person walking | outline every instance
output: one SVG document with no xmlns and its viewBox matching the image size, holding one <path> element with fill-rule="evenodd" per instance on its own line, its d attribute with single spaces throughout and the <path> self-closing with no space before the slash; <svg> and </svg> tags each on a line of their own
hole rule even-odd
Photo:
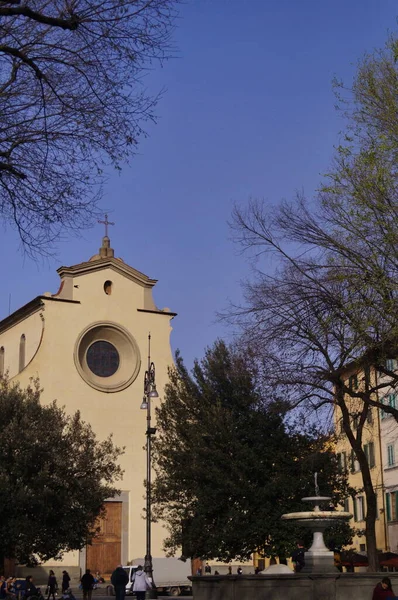
<svg viewBox="0 0 398 600">
<path fill-rule="evenodd" d="M 118 565 L 116 569 L 113 572 L 111 578 L 111 582 L 115 590 L 116 600 L 124 600 L 125 596 L 126 585 L 129 581 L 129 577 L 127 573 L 123 568 L 122 565 Z"/>
<path fill-rule="evenodd" d="M 65 569 L 62 573 L 62 592 L 64 592 L 69 589 L 70 585 L 70 577 L 67 571 Z"/>
<path fill-rule="evenodd" d="M 56 600 L 55 595 L 57 587 L 57 582 L 54 571 L 50 570 L 47 586 L 47 590 L 48 594 L 47 596 L 47 600 L 49 600 L 51 595 L 53 598 L 53 600 Z"/>
<path fill-rule="evenodd" d="M 83 592 L 83 596 L 84 600 L 91 600 L 93 587 L 95 582 L 94 579 L 93 575 L 91 574 L 90 569 L 87 569 L 84 575 L 82 576 L 81 581 L 82 588 Z"/>
<path fill-rule="evenodd" d="M 291 557 L 292 559 L 294 570 L 295 573 L 301 572 L 304 567 L 305 567 L 305 549 L 302 541 L 300 539 L 296 544 L 296 548 L 293 552 Z"/>
<path fill-rule="evenodd" d="M 147 589 L 151 589 L 152 585 L 143 569 L 142 565 L 139 565 L 133 577 L 133 592 L 136 592 L 136 600 L 145 600 L 145 593 Z"/>
<path fill-rule="evenodd" d="M 39 590 L 33 583 L 33 577 L 30 575 L 26 577 L 25 581 L 24 598 L 28 598 L 31 596 L 39 596 Z"/>
</svg>

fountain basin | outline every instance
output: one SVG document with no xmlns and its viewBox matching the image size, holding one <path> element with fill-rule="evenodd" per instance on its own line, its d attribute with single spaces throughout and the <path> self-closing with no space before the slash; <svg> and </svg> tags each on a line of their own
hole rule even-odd
<svg viewBox="0 0 398 600">
<path fill-rule="evenodd" d="M 324 531 L 329 527 L 340 521 L 349 521 L 352 517 L 351 513 L 343 511 L 339 511 L 321 510 L 319 507 L 320 503 L 329 502 L 331 498 L 318 495 L 316 496 L 302 498 L 302 501 L 310 503 L 314 505 L 313 511 L 304 511 L 286 514 L 282 515 L 281 519 L 287 521 L 293 521 L 298 524 L 311 530 L 313 534 L 313 542 L 308 551 L 304 553 L 305 565 L 301 572 L 322 572 L 326 573 L 333 572 L 337 570 L 334 564 L 334 553 L 325 546 L 323 535 Z"/>
<path fill-rule="evenodd" d="M 281 518 L 283 520 L 294 520 L 297 524 L 302 525 L 311 529 L 315 529 L 320 528 L 324 530 L 339 521 L 349 521 L 352 516 L 350 513 L 342 511 L 324 511 L 321 510 L 317 511 L 308 511 L 284 514 Z"/>
</svg>

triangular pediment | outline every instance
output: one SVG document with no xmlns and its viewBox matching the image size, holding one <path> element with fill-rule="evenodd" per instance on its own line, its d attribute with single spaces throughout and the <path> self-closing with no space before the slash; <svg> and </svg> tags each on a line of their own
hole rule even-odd
<svg viewBox="0 0 398 600">
<path fill-rule="evenodd" d="M 121 259 L 112 257 L 107 258 L 99 258 L 68 267 L 64 266 L 60 267 L 57 271 L 62 280 L 65 277 L 74 277 L 83 276 L 88 274 L 106 269 L 111 269 L 123 276 L 146 288 L 152 288 L 158 280 L 149 278 L 148 276 L 128 265 Z"/>
</svg>

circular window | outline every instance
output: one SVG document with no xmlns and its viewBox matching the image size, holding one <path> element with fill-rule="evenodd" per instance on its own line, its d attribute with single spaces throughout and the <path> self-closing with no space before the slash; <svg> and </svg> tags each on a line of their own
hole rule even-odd
<svg viewBox="0 0 398 600">
<path fill-rule="evenodd" d="M 80 375 L 91 387 L 104 392 L 114 392 L 122 390 L 129 386 L 136 378 L 140 370 L 141 360 L 138 346 L 132 335 L 124 328 L 114 322 L 98 322 L 92 324 L 82 331 L 76 342 L 74 353 L 75 365 Z"/>
<path fill-rule="evenodd" d="M 116 348 L 110 343 L 106 341 L 96 341 L 88 348 L 86 358 L 88 366 L 95 375 L 102 377 L 108 377 L 113 375 L 119 367 L 119 354 Z"/>
</svg>

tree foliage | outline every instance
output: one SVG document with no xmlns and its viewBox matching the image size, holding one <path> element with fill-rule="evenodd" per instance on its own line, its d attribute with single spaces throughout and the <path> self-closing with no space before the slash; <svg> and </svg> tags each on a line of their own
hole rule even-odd
<svg viewBox="0 0 398 600">
<path fill-rule="evenodd" d="M 302 406 L 324 412 L 326 406 L 337 407 L 342 431 L 347 437 L 360 465 L 367 503 L 366 536 L 370 568 L 377 570 L 375 523 L 377 516 L 376 497 L 363 444 L 370 411 L 375 408 L 383 409 L 398 419 L 398 409 L 383 404 L 383 395 L 398 388 L 398 373 L 388 366 L 387 359 L 398 356 L 398 336 L 396 316 L 398 281 L 398 240 L 396 227 L 398 202 L 396 169 L 398 96 L 397 39 L 391 38 L 384 49 L 366 57 L 360 62 L 354 83 L 346 102 L 347 131 L 342 144 L 336 149 L 335 160 L 316 197 L 310 203 L 302 196 L 273 208 L 253 200 L 245 210 L 235 209 L 232 223 L 239 243 L 256 256 L 255 277 L 245 284 L 246 303 L 230 312 L 229 317 L 242 328 L 246 337 L 252 341 L 274 390 L 285 390 L 293 407 Z M 270 255 L 277 256 L 274 270 L 261 259 Z M 348 376 L 354 372 L 359 376 L 358 385 L 352 387 Z M 343 97 L 346 91 L 340 83 L 337 88 Z"/>
<path fill-rule="evenodd" d="M 165 58 L 170 49 L 170 36 L 177 0 L 0 0 L 0 215 L 15 226 L 25 247 L 32 252 L 41 251 L 56 237 L 61 228 L 84 226 L 91 218 L 100 192 L 104 165 L 109 163 L 118 168 L 135 150 L 145 120 L 152 119 L 156 100 L 146 93 L 141 80 L 152 60 Z"/>
<path fill-rule="evenodd" d="M 300 498 L 312 494 L 314 472 L 318 472 L 323 494 L 329 492 L 336 504 L 348 493 L 345 475 L 338 472 L 335 457 L 325 447 L 323 438 L 290 429 L 284 422 L 284 402 L 276 400 L 270 407 L 264 402 L 250 357 L 218 340 L 208 351 L 201 362 L 196 362 L 192 374 L 187 371 L 180 356 L 176 356 L 176 367 L 171 370 L 164 403 L 157 411 L 158 434 L 154 446 L 155 467 L 157 475 L 154 486 L 155 515 L 167 521 L 169 533 L 165 548 L 173 554 L 181 547 L 185 557 L 215 558 L 224 561 L 248 559 L 254 551 L 269 555 L 289 556 L 294 547 L 296 538 L 304 534 L 297 527 L 280 519 L 282 513 L 306 509 Z M 344 538 L 348 544 L 351 532 L 346 528 Z"/>
<path fill-rule="evenodd" d="M 91 538 L 95 530 L 95 520 L 101 513 L 104 501 L 118 492 L 113 483 L 121 478 L 121 470 L 116 461 L 122 450 L 114 445 L 111 438 L 101 442 L 97 440 L 89 424 L 82 422 L 79 411 L 70 417 L 55 402 L 46 406 L 40 405 L 40 390 L 37 384 L 24 390 L 3 378 L 0 382 L 0 408 L 2 427 L 0 439 L 0 467 L 1 475 L 0 498 L 0 557 L 14 558 L 23 563 L 60 557 L 64 551 L 82 549 Z"/>
</svg>

